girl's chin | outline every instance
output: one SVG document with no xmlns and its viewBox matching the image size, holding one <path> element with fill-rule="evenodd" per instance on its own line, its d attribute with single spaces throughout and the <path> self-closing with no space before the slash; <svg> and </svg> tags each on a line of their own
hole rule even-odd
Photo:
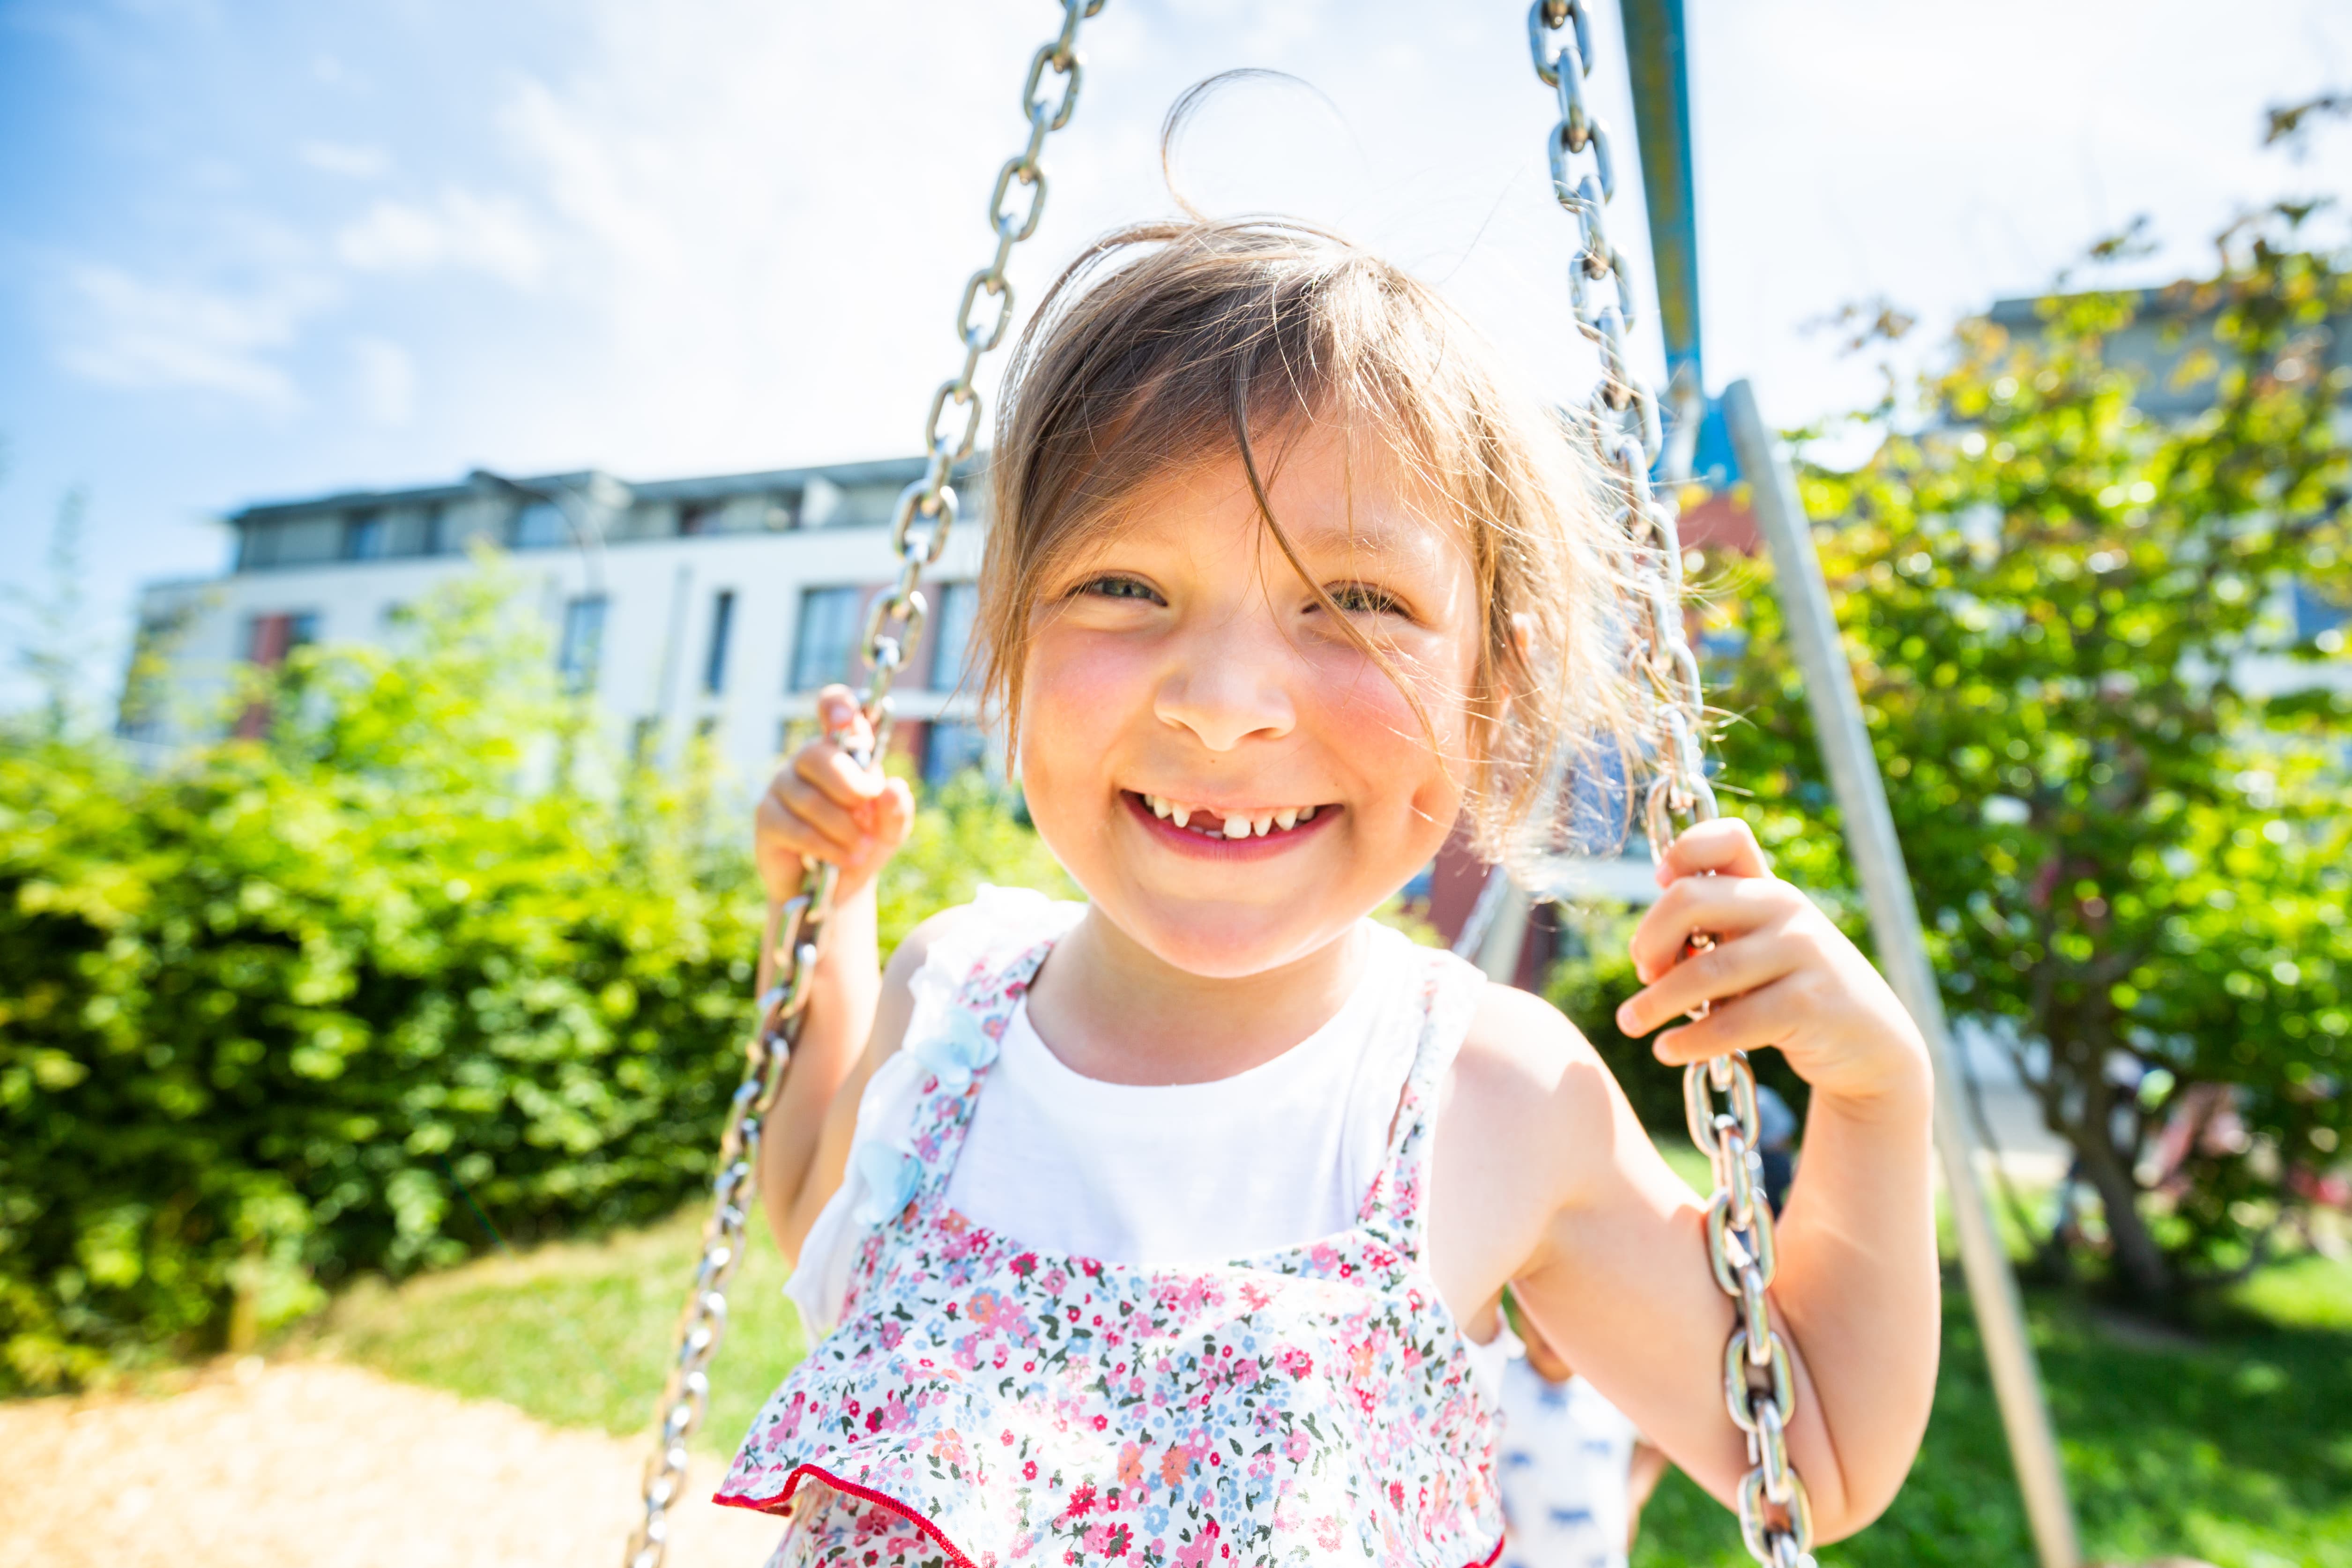
<svg viewBox="0 0 2352 1568">
<path fill-rule="evenodd" d="M 1131 891 L 1118 899 L 1118 907 L 1108 907 L 1098 897 L 1095 904 L 1128 938 L 1172 968 L 1206 979 L 1243 979 L 1284 967 L 1318 951 L 1351 930 L 1369 910 L 1309 912 L 1303 898 L 1285 905 L 1173 899 Z"/>
</svg>

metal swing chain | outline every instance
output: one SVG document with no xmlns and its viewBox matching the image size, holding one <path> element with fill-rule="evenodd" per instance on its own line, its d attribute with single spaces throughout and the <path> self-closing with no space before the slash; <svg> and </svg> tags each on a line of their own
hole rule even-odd
<svg viewBox="0 0 2352 1568">
<path fill-rule="evenodd" d="M 1099 13 L 1107 0 L 1063 0 L 1060 30 L 1033 54 L 1022 94 L 1029 133 L 1024 148 L 1000 168 L 990 201 L 989 220 L 997 241 L 991 260 L 966 281 L 955 321 L 963 363 L 933 392 L 925 425 L 926 469 L 898 498 L 889 538 L 900 563 L 897 580 L 872 605 L 863 635 L 870 674 L 857 700 L 872 731 L 872 746 L 852 754 L 866 767 L 886 748 L 892 725 L 891 686 L 918 643 L 927 612 L 920 575 L 941 558 L 959 510 L 950 475 L 976 447 L 982 405 L 974 380 L 981 360 L 1003 341 L 1014 306 L 1005 269 L 1014 246 L 1034 235 L 1042 216 L 1047 185 L 1040 157 L 1047 136 L 1067 125 L 1076 106 L 1084 65 L 1076 47 L 1080 22 Z M 803 1026 L 808 988 L 830 912 L 837 872 L 830 863 L 806 862 L 799 892 L 768 910 L 755 984 L 757 1022 L 747 1046 L 746 1074 L 730 1100 L 719 1143 L 713 1209 L 704 1228 L 701 1254 L 677 1330 L 672 1361 L 656 1410 L 660 1432 L 643 1482 L 644 1518 L 627 1547 L 627 1568 L 660 1568 L 668 1544 L 668 1512 L 686 1481 L 688 1442 L 708 1409 L 709 1368 L 727 1327 L 726 1288 L 742 1255 L 744 1232 L 756 1195 L 763 1125 Z M 1025 211 L 1005 210 L 1015 185 L 1027 187 Z M 982 295 L 995 302 L 992 319 L 973 321 Z M 1058 94 L 1039 95 L 1049 71 L 1063 78 Z"/>
<path fill-rule="evenodd" d="M 1620 504 L 1616 516 L 1635 593 L 1628 640 L 1633 674 L 1645 691 L 1658 772 L 1644 800 L 1643 826 L 1654 857 L 1662 861 L 1680 828 L 1717 815 L 1702 754 L 1704 696 L 1697 661 L 1685 633 L 1682 555 L 1674 505 L 1653 491 L 1650 472 L 1664 448 L 1657 398 L 1631 371 L 1625 344 L 1636 307 L 1625 258 L 1608 239 L 1604 216 L 1615 186 L 1610 136 L 1585 95 L 1592 48 L 1586 0 L 1534 0 L 1527 23 L 1535 73 L 1558 94 L 1559 118 L 1546 141 L 1555 195 L 1579 223 L 1580 247 L 1569 271 L 1577 324 L 1599 350 L 1603 370 L 1591 409 L 1595 444 Z M 1710 1159 L 1715 1181 L 1705 1224 L 1712 1272 L 1738 1312 L 1721 1364 L 1727 1414 L 1747 1437 L 1751 1465 L 1736 1495 L 1743 1542 L 1755 1560 L 1776 1568 L 1810 1568 L 1812 1531 L 1806 1490 L 1789 1462 L 1784 1432 L 1795 1408 L 1789 1352 L 1769 1320 L 1766 1294 L 1775 1270 L 1773 1217 L 1763 1194 L 1755 1078 L 1743 1052 L 1735 1051 L 1685 1068 L 1684 1097 L 1690 1136 Z M 1575 176 L 1570 160 L 1589 152 L 1591 167 Z M 1714 945 L 1700 932 L 1688 939 L 1695 952 Z"/>
</svg>

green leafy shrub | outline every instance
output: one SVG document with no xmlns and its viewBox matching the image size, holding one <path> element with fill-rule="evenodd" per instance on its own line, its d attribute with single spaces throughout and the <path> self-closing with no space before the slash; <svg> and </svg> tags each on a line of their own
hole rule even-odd
<svg viewBox="0 0 2352 1568">
<path fill-rule="evenodd" d="M 704 788 L 637 772 L 583 785 L 598 766 L 587 716 L 553 692 L 544 647 L 503 627 L 508 582 L 484 571 L 417 616 L 408 650 L 306 649 L 266 693 L 276 718 L 268 741 L 223 741 L 156 775 L 131 770 L 102 747 L 45 736 L 0 738 L 0 1386 L 68 1385 L 138 1357 L 193 1349 L 303 1313 L 355 1270 L 406 1272 L 505 1242 L 648 1219 L 671 1209 L 706 1180 L 721 1110 L 737 1080 L 760 904 L 738 819 L 712 824 Z M 1045 880 L 1053 865 L 975 781 L 927 806 L 885 897 L 898 928 L 982 881 Z"/>
<path fill-rule="evenodd" d="M 1874 414 L 1877 445 L 1854 469 L 1804 468 L 1803 497 L 1948 1010 L 2000 1044 L 2100 1204 L 2104 1246 L 2053 1234 L 2043 1250 L 2148 1307 L 2179 1310 L 2190 1289 L 2225 1281 L 2260 1262 L 2342 1162 L 2352 1119 L 2352 818 L 2345 810 L 2352 711 L 2340 626 L 2301 625 L 2282 612 L 2292 591 L 2338 605 L 2352 596 L 2352 450 L 2343 417 L 2352 376 L 2337 346 L 2352 311 L 2352 255 L 2310 248 L 2300 209 L 2280 208 L 2227 234 L 2212 276 L 2153 293 L 2096 293 L 2044 300 L 2030 333 L 1969 322 L 1920 390 L 1916 430 Z M 1841 838 L 1780 608 L 1761 562 L 1732 566 L 1717 606 L 1743 654 L 1722 668 L 1726 768 L 1759 836 L 1834 856 Z M 2179 1170 L 2154 1154 L 2167 1121 L 2216 1088 L 2229 1095 L 2232 1123 L 2191 1144 Z M 1798 880 L 1832 886 L 1846 873 L 1817 863 Z"/>
</svg>

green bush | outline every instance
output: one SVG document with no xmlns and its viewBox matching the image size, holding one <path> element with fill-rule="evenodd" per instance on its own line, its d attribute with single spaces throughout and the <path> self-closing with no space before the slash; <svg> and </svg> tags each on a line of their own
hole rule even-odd
<svg viewBox="0 0 2352 1568">
<path fill-rule="evenodd" d="M 304 650 L 271 690 L 271 737 L 204 747 L 162 774 L 135 772 L 101 747 L 45 736 L 0 738 L 0 1387 L 68 1385 L 142 1356 L 195 1350 L 305 1312 L 354 1270 L 409 1271 L 505 1242 L 643 1220 L 671 1210 L 706 1180 L 719 1117 L 737 1079 L 760 906 L 738 816 L 713 819 L 708 787 L 599 768 L 587 716 L 552 692 L 544 647 L 500 629 L 508 583 L 488 571 L 418 615 L 408 651 Z M 898 927 L 981 880 L 1037 880 L 1052 870 L 1035 841 L 975 781 L 929 805 L 885 895 Z"/>
</svg>

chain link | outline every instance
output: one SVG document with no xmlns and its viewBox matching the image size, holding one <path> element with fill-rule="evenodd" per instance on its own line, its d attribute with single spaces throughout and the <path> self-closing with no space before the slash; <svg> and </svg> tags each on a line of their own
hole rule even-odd
<svg viewBox="0 0 2352 1568">
<path fill-rule="evenodd" d="M 1608 238 L 1605 209 L 1616 188 L 1611 138 L 1584 90 L 1592 58 L 1588 0 L 1533 0 L 1527 25 L 1535 73 L 1556 95 L 1559 116 L 1545 143 L 1556 198 L 1578 223 L 1579 247 L 1569 272 L 1575 321 L 1598 350 L 1603 370 L 1590 409 L 1593 439 L 1617 502 L 1616 520 L 1633 581 L 1627 641 L 1630 672 L 1647 699 L 1647 745 L 1656 765 L 1641 815 L 1653 856 L 1661 861 L 1681 829 L 1718 814 L 1704 758 L 1705 706 L 1698 663 L 1685 632 L 1682 552 L 1674 502 L 1654 492 L 1650 476 L 1664 448 L 1657 398 L 1630 370 L 1626 344 L 1636 313 L 1625 259 Z M 1746 1437 L 1751 1468 L 1736 1493 L 1742 1540 L 1753 1558 L 1774 1568 L 1811 1568 L 1812 1530 L 1807 1494 L 1788 1457 L 1785 1435 L 1796 1401 L 1789 1352 L 1769 1321 L 1768 1294 L 1776 1266 L 1772 1213 L 1763 1195 L 1756 1083 L 1744 1053 L 1735 1051 L 1685 1069 L 1684 1092 L 1689 1135 L 1710 1160 L 1715 1182 L 1705 1225 L 1711 1270 L 1737 1312 L 1721 1364 L 1727 1414 Z M 1696 932 L 1687 944 L 1694 953 L 1713 946 L 1711 936 Z"/>
<path fill-rule="evenodd" d="M 982 403 L 974 379 L 982 358 L 1003 340 L 1013 317 L 1013 298 L 1005 269 L 1014 246 L 1036 232 L 1047 192 L 1040 155 L 1048 134 L 1067 125 L 1076 106 L 1084 67 L 1076 47 L 1080 22 L 1099 13 L 1107 0 L 1063 0 L 1061 28 L 1032 56 L 1021 98 L 1029 130 L 1024 149 L 1001 167 L 989 202 L 989 222 L 997 242 L 990 261 L 968 279 L 956 316 L 956 334 L 965 351 L 961 368 L 934 391 L 925 425 L 925 470 L 898 498 L 889 538 L 900 565 L 896 581 L 873 601 L 863 636 L 869 674 L 857 700 L 873 733 L 872 747 L 856 758 L 865 767 L 884 752 L 892 725 L 890 688 L 919 643 L 928 607 L 919 585 L 922 571 L 940 559 L 959 509 L 950 476 L 977 445 Z M 810 862 L 798 893 L 768 911 L 755 984 L 757 1022 L 747 1048 L 747 1072 L 731 1099 L 720 1138 L 712 1212 L 704 1228 L 701 1255 L 677 1329 L 672 1362 L 657 1407 L 658 1437 L 643 1482 L 644 1517 L 627 1549 L 627 1568 L 660 1568 L 668 1544 L 668 1513 L 686 1480 L 688 1439 L 708 1409 L 709 1368 L 727 1327 L 726 1288 L 741 1257 L 749 1214 L 756 1197 L 761 1135 L 803 1023 L 810 982 L 832 905 L 836 872 L 831 864 Z M 1015 184 L 1028 188 L 1025 212 L 1008 213 L 1005 204 Z M 982 294 L 996 303 L 993 321 L 975 323 L 971 318 Z M 1040 92 L 1049 72 L 1063 78 L 1058 95 Z"/>
</svg>

